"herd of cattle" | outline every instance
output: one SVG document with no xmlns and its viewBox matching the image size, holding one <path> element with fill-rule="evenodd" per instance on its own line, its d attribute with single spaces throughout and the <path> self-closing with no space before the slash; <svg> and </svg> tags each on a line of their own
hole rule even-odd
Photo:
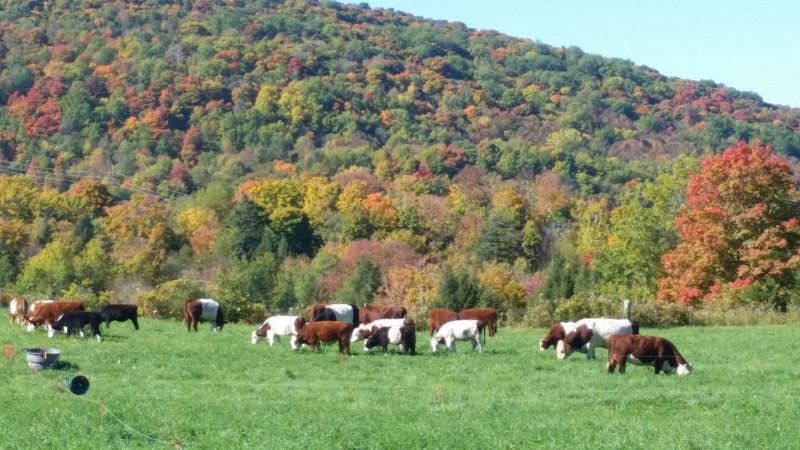
<svg viewBox="0 0 800 450">
<path fill-rule="evenodd" d="M 340 354 L 350 354 L 350 344 L 364 340 L 364 352 L 378 346 L 387 354 L 389 344 L 397 345 L 403 353 L 416 354 L 416 328 L 404 307 L 366 305 L 360 308 L 349 304 L 316 304 L 308 309 L 308 319 L 298 315 L 278 315 L 267 318 L 251 335 L 252 345 L 266 338 L 270 346 L 279 342 L 281 337 L 289 337 L 291 347 L 294 351 L 306 344 L 313 353 L 318 344 L 338 342 Z M 624 374 L 627 363 L 655 366 L 655 373 L 676 371 L 678 375 L 690 374 L 692 367 L 669 340 L 661 337 L 639 335 L 638 322 L 624 319 L 588 318 L 573 322 L 560 322 L 553 325 L 539 343 L 540 351 L 555 345 L 557 359 L 565 359 L 575 351 L 585 353 L 589 359 L 595 359 L 595 348 L 602 347 L 608 350 L 607 372 L 613 373 L 619 364 L 619 373 Z M 107 305 L 99 311 L 85 311 L 83 302 L 43 300 L 28 304 L 21 296 L 11 300 L 7 312 L 10 321 L 27 327 L 30 332 L 43 325 L 51 338 L 59 331 L 68 335 L 77 334 L 84 335 L 83 330 L 90 326 L 92 336 L 101 341 L 100 323 L 131 320 L 136 330 L 139 329 L 136 305 Z M 469 341 L 473 351 L 481 352 L 485 342 L 485 335 L 494 336 L 497 330 L 497 314 L 495 308 L 471 308 L 456 312 L 440 308 L 431 310 L 427 322 L 431 350 L 435 353 L 443 346 L 450 351 L 456 351 L 456 341 Z M 223 310 L 214 299 L 191 299 L 184 302 L 183 316 L 187 331 L 197 331 L 198 322 L 209 322 L 214 332 L 220 331 L 225 323 Z"/>
</svg>

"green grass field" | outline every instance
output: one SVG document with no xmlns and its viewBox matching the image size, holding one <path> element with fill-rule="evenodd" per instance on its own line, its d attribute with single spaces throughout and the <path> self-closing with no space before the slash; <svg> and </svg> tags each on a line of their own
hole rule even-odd
<svg viewBox="0 0 800 450">
<path fill-rule="evenodd" d="M 689 377 L 653 375 L 652 368 L 629 366 L 626 376 L 605 373 L 605 349 L 598 350 L 598 360 L 590 361 L 578 353 L 566 361 L 556 361 L 553 350 L 540 352 L 537 346 L 544 329 L 501 329 L 496 337 L 488 339 L 484 354 L 473 354 L 463 342 L 457 354 L 431 354 L 424 332 L 418 333 L 419 356 L 362 354 L 362 342 L 353 346 L 353 356 L 341 358 L 335 345 L 327 346 L 322 353 L 291 352 L 287 339 L 275 347 L 249 344 L 252 326 L 230 324 L 215 336 L 204 323 L 199 333 L 187 333 L 179 322 L 143 319 L 137 333 L 130 323 L 113 323 L 103 342 L 59 336 L 49 340 L 43 331 L 28 333 L 0 319 L 0 345 L 14 345 L 16 359 L 2 361 L 2 386 L 0 390 L 0 448 L 170 448 L 162 442 L 177 438 L 186 449 L 261 448 L 380 449 L 633 448 L 797 448 L 800 443 L 800 369 L 795 362 L 800 331 L 797 326 L 724 327 L 642 330 L 671 339 L 695 369 Z M 26 367 L 25 347 L 53 347 L 61 349 L 64 368 L 34 372 Z M 81 373 L 92 382 L 86 396 L 77 397 L 63 389 L 64 380 Z M 99 400 L 133 431 L 106 413 L 101 427 Z"/>
</svg>

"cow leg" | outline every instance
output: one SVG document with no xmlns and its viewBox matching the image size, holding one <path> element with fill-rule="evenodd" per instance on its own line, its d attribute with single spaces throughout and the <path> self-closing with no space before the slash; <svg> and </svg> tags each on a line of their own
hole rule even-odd
<svg viewBox="0 0 800 450">
<path fill-rule="evenodd" d="M 131 320 L 136 330 L 138 331 L 139 329 L 138 319 L 136 317 L 132 317 Z"/>
<path fill-rule="evenodd" d="M 607 370 L 609 374 L 613 374 L 616 368 L 616 359 L 613 355 L 609 354 L 609 358 L 607 366 Z"/>
<path fill-rule="evenodd" d="M 192 326 L 195 332 L 198 332 L 198 323 L 199 321 L 195 319 L 193 319 L 192 322 Z"/>
<path fill-rule="evenodd" d="M 655 374 L 656 375 L 658 375 L 662 368 L 662 366 L 664 362 L 662 359 L 658 358 L 656 358 L 654 362 Z"/>
<path fill-rule="evenodd" d="M 622 376 L 625 372 L 625 369 L 627 361 L 628 355 L 623 355 L 623 356 L 619 361 L 619 372 Z"/>
</svg>

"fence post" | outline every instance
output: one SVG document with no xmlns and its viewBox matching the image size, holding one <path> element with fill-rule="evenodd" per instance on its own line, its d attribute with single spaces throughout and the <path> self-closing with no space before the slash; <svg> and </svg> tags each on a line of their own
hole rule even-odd
<svg viewBox="0 0 800 450">
<path fill-rule="evenodd" d="M 632 304 L 631 300 L 627 299 L 623 301 L 623 317 L 628 320 L 632 319 L 631 318 L 631 308 Z"/>
</svg>

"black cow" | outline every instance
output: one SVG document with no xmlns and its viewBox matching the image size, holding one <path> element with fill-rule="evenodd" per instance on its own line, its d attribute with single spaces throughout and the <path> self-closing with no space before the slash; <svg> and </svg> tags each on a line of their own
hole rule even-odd
<svg viewBox="0 0 800 450">
<path fill-rule="evenodd" d="M 107 327 L 110 327 L 110 321 L 118 321 L 123 322 L 130 319 L 137 331 L 139 329 L 138 320 L 138 309 L 136 305 L 120 304 L 108 304 L 98 313 L 100 313 Z"/>
<path fill-rule="evenodd" d="M 91 326 L 92 334 L 98 341 L 102 340 L 100 328 L 103 318 L 101 314 L 97 312 L 78 311 L 63 313 L 51 326 L 53 330 L 62 331 L 68 335 L 72 335 L 80 333 L 83 337 L 83 330 L 87 325 Z"/>
</svg>

